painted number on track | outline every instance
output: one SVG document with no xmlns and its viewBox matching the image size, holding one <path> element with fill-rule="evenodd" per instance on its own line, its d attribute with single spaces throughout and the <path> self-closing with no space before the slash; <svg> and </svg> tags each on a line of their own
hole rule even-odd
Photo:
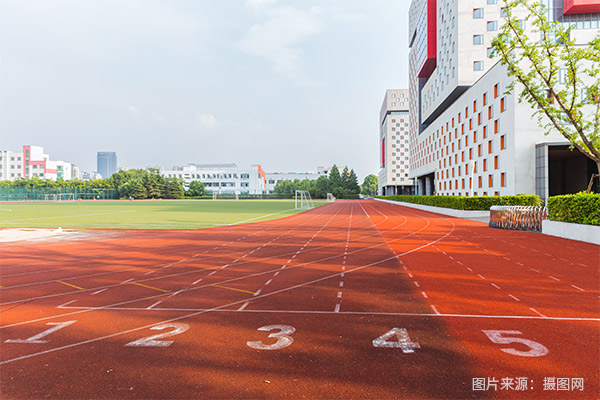
<svg viewBox="0 0 600 400">
<path fill-rule="evenodd" d="M 512 348 L 501 348 L 502 351 L 512 355 L 527 357 L 541 357 L 546 355 L 550 352 L 545 346 L 537 342 L 519 337 L 509 336 L 504 335 L 521 335 L 521 331 L 505 330 L 481 330 L 493 343 L 504 344 L 519 343 L 530 348 L 530 350 L 526 351 L 519 350 Z"/>
<path fill-rule="evenodd" d="M 9 339 L 4 342 L 8 343 L 29 343 L 33 344 L 40 343 L 47 343 L 47 340 L 39 340 L 42 338 L 56 331 L 66 327 L 76 322 L 77 321 L 68 321 L 59 323 L 58 322 L 48 323 L 45 325 L 53 325 L 55 326 L 42 332 L 27 339 Z"/>
<path fill-rule="evenodd" d="M 149 329 L 154 330 L 161 330 L 170 328 L 174 328 L 172 331 L 159 334 L 151 336 L 127 343 L 125 346 L 144 347 L 167 347 L 171 345 L 173 341 L 156 340 L 174 336 L 183 333 L 189 329 L 189 325 L 184 323 L 168 323 L 154 326 Z"/>
<path fill-rule="evenodd" d="M 295 328 L 291 326 L 285 325 L 269 325 L 257 329 L 260 331 L 266 331 L 279 330 L 279 332 L 270 333 L 268 337 L 278 339 L 274 344 L 268 345 L 265 344 L 261 341 L 248 341 L 247 344 L 250 347 L 259 350 L 277 350 L 285 348 L 292 344 L 293 339 L 290 335 L 295 332 Z"/>
<path fill-rule="evenodd" d="M 383 335 L 373 340 L 373 347 L 394 348 L 399 348 L 405 353 L 414 353 L 415 349 L 419 349 L 420 347 L 419 343 L 411 341 L 409 336 L 407 330 L 403 328 L 394 328 Z M 390 337 L 391 338 L 395 336 L 397 341 L 389 341 Z"/>
</svg>

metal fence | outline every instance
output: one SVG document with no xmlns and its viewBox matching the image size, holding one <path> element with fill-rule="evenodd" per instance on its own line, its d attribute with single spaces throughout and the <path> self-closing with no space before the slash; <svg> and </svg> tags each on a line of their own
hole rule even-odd
<svg viewBox="0 0 600 400">
<path fill-rule="evenodd" d="M 542 220 L 548 218 L 548 212 L 547 207 L 521 206 L 492 206 L 490 209 L 490 219 L 489 226 L 496 228 L 519 230 L 534 231 L 541 232 L 542 228 Z"/>
<path fill-rule="evenodd" d="M 79 199 L 86 200 L 97 199 L 101 200 L 112 199 L 116 198 L 116 190 L 112 189 L 67 188 L 28 187 L 2 187 L 0 190 L 0 201 L 51 201 L 63 197 L 58 195 L 73 194 L 74 201 Z"/>
</svg>

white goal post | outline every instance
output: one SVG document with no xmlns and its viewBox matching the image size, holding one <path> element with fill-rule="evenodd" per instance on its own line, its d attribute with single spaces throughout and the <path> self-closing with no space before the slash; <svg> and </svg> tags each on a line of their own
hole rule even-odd
<svg viewBox="0 0 600 400">
<path fill-rule="evenodd" d="M 310 193 L 307 191 L 296 190 L 295 193 L 295 209 L 309 209 L 314 208 L 314 206 Z"/>
<path fill-rule="evenodd" d="M 327 193 L 327 201 L 330 202 L 334 202 L 336 199 L 336 197 L 331 193 Z"/>
<path fill-rule="evenodd" d="M 73 193 L 59 193 L 58 196 L 57 200 L 60 202 L 65 201 L 75 201 L 75 198 Z"/>
<path fill-rule="evenodd" d="M 44 201 L 57 201 L 57 194 L 44 194 Z"/>
</svg>

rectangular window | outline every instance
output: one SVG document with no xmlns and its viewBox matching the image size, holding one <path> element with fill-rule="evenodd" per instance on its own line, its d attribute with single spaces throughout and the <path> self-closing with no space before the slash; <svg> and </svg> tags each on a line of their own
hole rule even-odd
<svg viewBox="0 0 600 400">
<path fill-rule="evenodd" d="M 469 158 L 471 161 L 472 157 L 472 149 L 473 148 L 469 149 Z"/>
<path fill-rule="evenodd" d="M 478 188 L 482 188 L 482 178 L 480 175 L 478 178 Z"/>
<path fill-rule="evenodd" d="M 488 187 L 493 187 L 493 175 L 490 174 L 488 177 Z"/>
<path fill-rule="evenodd" d="M 500 138 L 500 147 L 502 150 L 506 149 L 505 136 L 506 135 L 502 135 Z"/>
<path fill-rule="evenodd" d="M 479 127 L 482 123 L 482 120 L 481 113 L 479 113 L 478 116 L 478 125 Z"/>
<path fill-rule="evenodd" d="M 497 4 L 497 0 L 487 0 L 487 4 L 490 5 L 492 5 Z"/>
<path fill-rule="evenodd" d="M 473 64 L 473 70 L 476 71 L 483 71 L 484 67 L 484 65 L 483 61 L 475 61 Z"/>
<path fill-rule="evenodd" d="M 566 68 L 560 68 L 559 71 L 559 83 L 564 84 L 566 83 Z"/>
<path fill-rule="evenodd" d="M 501 173 L 500 178 L 501 176 L 501 186 L 504 187 L 506 186 L 505 173 Z"/>
<path fill-rule="evenodd" d="M 487 126 L 484 126 L 483 129 L 483 139 L 486 139 L 487 137 Z"/>
<path fill-rule="evenodd" d="M 473 44 L 476 45 L 482 45 L 484 42 L 484 36 L 481 34 L 477 34 L 479 35 L 473 35 Z"/>
<path fill-rule="evenodd" d="M 499 131 L 499 121 L 496 119 L 494 122 L 494 133 L 498 133 Z"/>
<path fill-rule="evenodd" d="M 478 156 L 480 157 L 482 153 L 481 149 L 482 149 L 481 145 L 482 144 L 478 145 Z"/>
<path fill-rule="evenodd" d="M 500 108 L 501 112 L 504 112 L 506 110 L 505 101 L 505 97 L 504 97 L 502 98 L 501 99 L 500 104 Z"/>
<path fill-rule="evenodd" d="M 494 49 L 492 47 L 488 47 L 487 50 L 487 57 L 489 58 L 493 58 L 494 54 Z"/>
<path fill-rule="evenodd" d="M 488 154 L 491 154 L 493 149 L 492 140 L 488 141 Z"/>
<path fill-rule="evenodd" d="M 494 169 L 498 169 L 499 167 L 499 158 L 500 157 L 496 156 L 494 158 Z"/>
<path fill-rule="evenodd" d="M 477 9 L 473 9 L 473 18 L 476 19 L 482 19 L 484 16 L 484 9 L 482 8 L 475 8 Z"/>
<path fill-rule="evenodd" d="M 483 162 L 483 171 L 487 171 L 487 159 L 484 159 Z"/>
<path fill-rule="evenodd" d="M 498 91 L 498 84 L 495 84 L 494 87 L 494 98 L 497 98 L 499 94 Z"/>
<path fill-rule="evenodd" d="M 488 21 L 487 24 L 487 31 L 497 31 L 498 27 L 498 25 L 497 21 Z"/>
<path fill-rule="evenodd" d="M 490 105 L 488 109 L 488 120 L 491 120 L 493 117 L 493 106 Z"/>
<path fill-rule="evenodd" d="M 487 104 L 487 92 L 483 94 L 483 106 L 486 106 Z"/>
</svg>

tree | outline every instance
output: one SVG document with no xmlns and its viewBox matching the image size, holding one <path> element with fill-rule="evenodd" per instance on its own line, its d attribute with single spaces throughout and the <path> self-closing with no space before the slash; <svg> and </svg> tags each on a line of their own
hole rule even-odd
<svg viewBox="0 0 600 400">
<path fill-rule="evenodd" d="M 360 187 L 358 182 L 358 178 L 354 170 L 352 169 L 351 169 L 346 179 L 345 188 L 346 192 L 351 195 L 358 195 L 360 192 Z"/>
<path fill-rule="evenodd" d="M 500 62 L 507 67 L 508 75 L 516 78 L 507 90 L 514 91 L 516 83 L 520 84 L 519 102 L 526 101 L 532 106 L 539 125 L 549 134 L 554 129 L 570 141 L 572 146 L 594 161 L 600 173 L 600 34 L 584 46 L 578 45 L 572 36 L 573 24 L 567 27 L 557 21 L 549 21 L 548 10 L 539 0 L 505 0 L 505 20 L 498 36 L 492 41 L 493 55 L 500 57 Z M 519 12 L 525 12 L 528 24 L 532 24 L 533 32 L 526 31 L 524 19 L 519 19 Z"/>
<path fill-rule="evenodd" d="M 205 193 L 205 186 L 203 182 L 199 181 L 192 181 L 189 186 L 189 188 L 187 194 L 189 196 L 203 196 Z"/>
<path fill-rule="evenodd" d="M 183 180 L 180 178 L 165 178 L 164 191 L 162 195 L 163 198 L 172 199 L 179 199 L 183 197 L 185 192 L 183 186 Z"/>
<path fill-rule="evenodd" d="M 369 174 L 371 175 L 366 176 L 363 183 L 361 187 L 361 193 L 364 195 L 373 195 L 377 193 L 378 187 L 378 177 L 373 174 Z"/>
</svg>

